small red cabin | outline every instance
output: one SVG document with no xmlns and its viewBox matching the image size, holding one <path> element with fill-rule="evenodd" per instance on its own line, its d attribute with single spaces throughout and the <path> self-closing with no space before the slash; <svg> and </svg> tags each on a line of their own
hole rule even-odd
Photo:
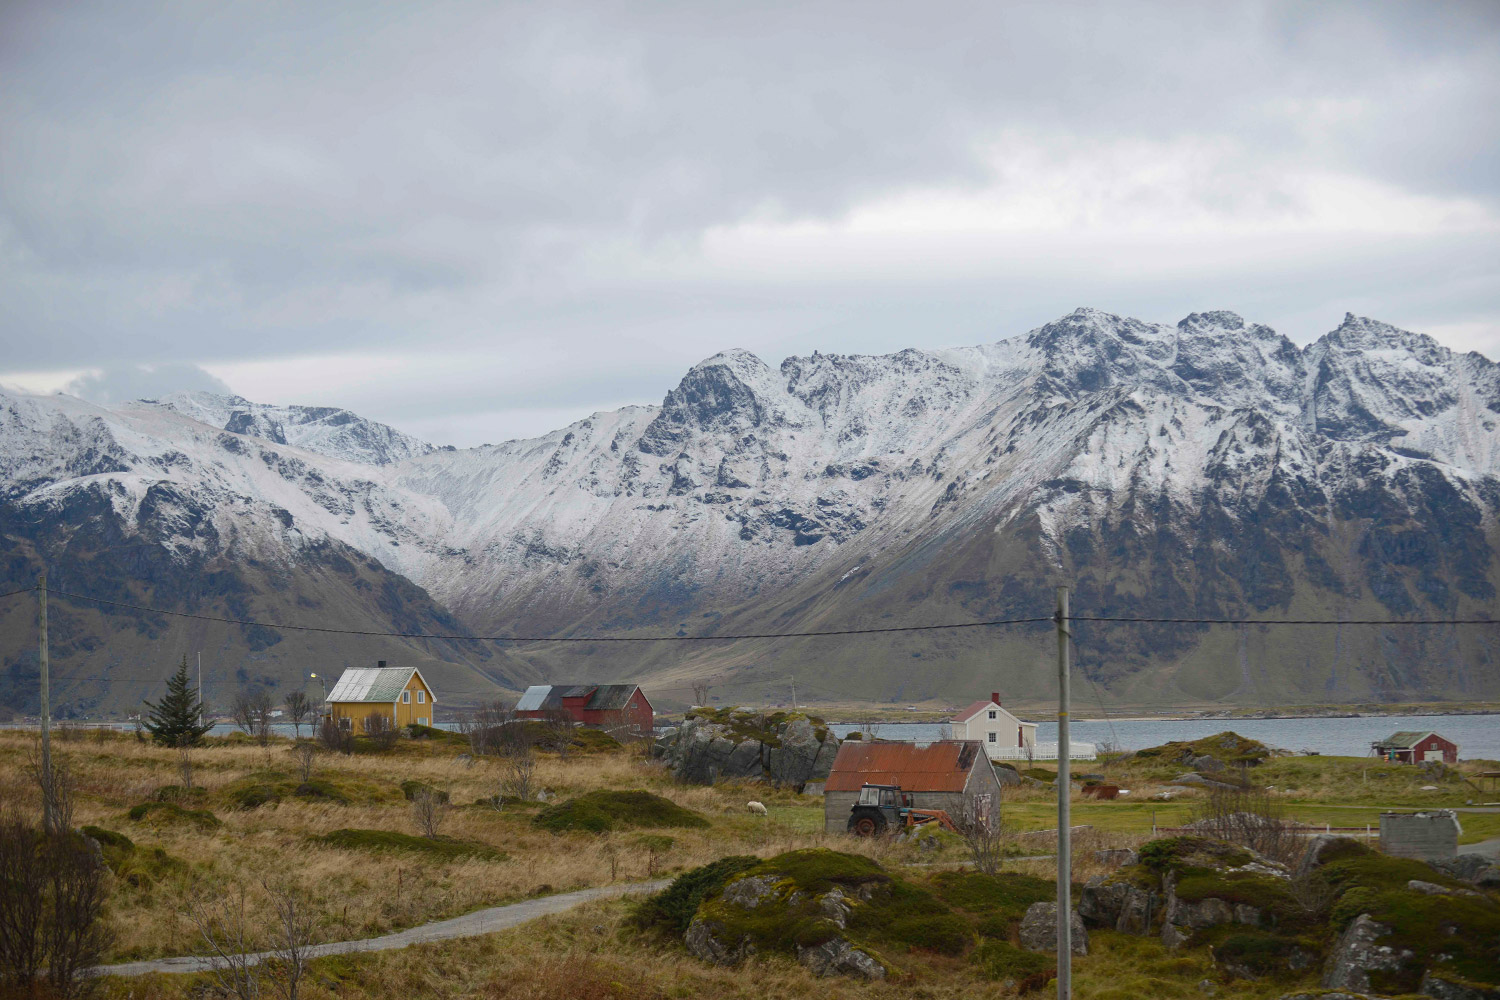
<svg viewBox="0 0 1500 1000">
<path fill-rule="evenodd" d="M 643 736 L 650 736 L 654 725 L 654 711 L 652 705 L 638 686 L 631 684 L 584 684 L 580 685 L 531 685 L 518 701 L 514 713 L 517 718 L 541 719 L 560 710 L 566 712 L 576 723 L 607 730 L 630 729 Z"/>
<path fill-rule="evenodd" d="M 1386 739 L 1372 743 L 1372 750 L 1376 755 L 1393 762 L 1420 763 L 1426 760 L 1440 760 L 1445 763 L 1457 763 L 1460 746 L 1432 731 L 1401 731 Z"/>
</svg>

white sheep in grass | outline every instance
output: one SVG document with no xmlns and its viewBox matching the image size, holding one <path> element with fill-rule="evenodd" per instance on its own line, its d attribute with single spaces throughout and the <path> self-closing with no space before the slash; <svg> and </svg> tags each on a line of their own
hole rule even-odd
<svg viewBox="0 0 1500 1000">
<path fill-rule="evenodd" d="M 767 810 L 764 804 L 758 801 L 751 801 L 747 803 L 747 808 L 750 813 L 756 815 L 767 815 Z"/>
</svg>

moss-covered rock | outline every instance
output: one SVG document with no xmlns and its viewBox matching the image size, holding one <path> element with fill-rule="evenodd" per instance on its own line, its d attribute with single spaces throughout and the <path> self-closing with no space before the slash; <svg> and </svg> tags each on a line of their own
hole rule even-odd
<svg viewBox="0 0 1500 1000">
<path fill-rule="evenodd" d="M 532 820 L 536 826 L 556 833 L 571 831 L 601 833 L 620 828 L 704 828 L 710 825 L 705 818 L 662 797 L 642 790 L 616 791 L 601 790 L 588 793 L 543 809 Z"/>
<path fill-rule="evenodd" d="M 758 863 L 725 880 L 721 889 L 705 894 L 683 938 L 691 952 L 702 959 L 721 964 L 734 964 L 753 954 L 778 953 L 794 957 L 818 976 L 841 974 L 865 978 L 882 978 L 891 965 L 887 955 L 931 953 L 958 957 L 971 949 L 977 940 L 973 918 L 960 913 L 927 886 L 898 877 L 867 857 L 821 849 L 793 851 Z M 950 885 L 952 892 L 973 899 L 981 894 L 974 886 Z"/>
<path fill-rule="evenodd" d="M 751 856 L 730 856 L 687 872 L 676 878 L 668 888 L 641 901 L 633 910 L 632 923 L 641 929 L 679 937 L 684 934 L 705 897 L 719 892 L 728 880 L 759 864 L 761 859 Z"/>
<path fill-rule="evenodd" d="M 137 888 L 148 888 L 165 878 L 185 871 L 187 867 L 181 860 L 170 856 L 163 849 L 139 847 L 124 834 L 95 826 L 84 826 L 80 832 L 98 844 L 104 861 L 116 877 Z"/>
<path fill-rule="evenodd" d="M 1257 766 L 1271 757 L 1271 751 L 1265 744 L 1230 731 L 1192 741 L 1171 741 L 1163 745 L 1136 751 L 1134 756 L 1139 759 L 1156 759 L 1175 764 L 1189 764 L 1201 768 L 1205 767 L 1204 758 L 1225 765 Z"/>
<path fill-rule="evenodd" d="M 653 750 L 679 780 L 705 784 L 728 778 L 761 779 L 800 789 L 807 781 L 826 779 L 840 743 L 821 719 L 795 712 L 764 713 L 735 708 L 693 710 L 688 713 L 682 726 L 674 733 L 658 741 Z"/>
</svg>

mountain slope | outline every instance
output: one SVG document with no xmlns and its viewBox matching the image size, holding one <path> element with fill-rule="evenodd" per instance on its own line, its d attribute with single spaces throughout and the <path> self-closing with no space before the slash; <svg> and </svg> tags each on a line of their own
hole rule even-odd
<svg viewBox="0 0 1500 1000">
<path fill-rule="evenodd" d="M 694 366 L 660 405 L 600 413 L 543 437 L 468 450 L 434 449 L 342 411 L 265 406 L 200 394 L 106 410 L 64 397 L 0 397 L 4 535 L 41 547 L 55 568 L 73 521 L 96 525 L 91 552 L 147 549 L 191 578 L 265 564 L 293 591 L 318 574 L 323 552 L 358 553 L 368 571 L 400 580 L 450 632 L 553 634 L 703 633 L 1046 615 L 1055 582 L 1073 583 L 1080 613 L 1174 617 L 1487 617 L 1500 582 L 1500 366 L 1387 325 L 1354 317 L 1306 348 L 1228 312 L 1194 314 L 1172 327 L 1081 309 L 1023 336 L 971 349 L 786 359 L 776 370 L 745 351 L 726 351 Z M 1494 629 L 1233 629 L 1200 625 L 1078 626 L 1080 660 L 1115 699 L 1138 704 L 1500 696 Z M 713 674 L 727 697 L 778 697 L 790 672 L 813 698 L 953 701 L 998 682 L 1019 698 L 1044 698 L 1050 673 L 1046 631 L 984 629 L 860 640 L 638 645 L 454 645 L 437 657 L 457 672 L 497 670 L 509 685 L 540 676 L 638 677 L 670 700 L 694 676 Z M 404 601 L 373 602 L 354 593 L 341 625 L 374 611 L 396 620 Z M 173 596 L 194 608 L 208 596 L 186 586 Z M 31 560 L 11 558 L 13 579 L 32 571 Z M 241 581 L 258 600 L 273 585 Z M 119 579 L 162 587 L 125 569 Z"/>
</svg>

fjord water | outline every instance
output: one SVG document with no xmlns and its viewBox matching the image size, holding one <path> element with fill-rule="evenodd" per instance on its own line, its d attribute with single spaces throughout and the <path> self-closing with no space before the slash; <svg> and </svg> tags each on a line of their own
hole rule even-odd
<svg viewBox="0 0 1500 1000">
<path fill-rule="evenodd" d="M 1434 731 L 1459 744 L 1461 759 L 1500 759 L 1500 715 L 1386 716 L 1347 718 L 1318 717 L 1263 719 L 1116 720 L 1074 720 L 1070 728 L 1073 741 L 1113 744 L 1124 750 L 1142 749 L 1175 740 L 1193 740 L 1228 730 L 1288 751 L 1312 750 L 1325 755 L 1364 756 L 1370 753 L 1370 743 L 1399 731 Z M 875 735 L 883 739 L 928 742 L 947 737 L 946 724 L 892 723 L 877 725 Z M 1038 713 L 1023 713 L 1023 717 L 1038 722 L 1038 742 L 1056 741 L 1056 721 L 1047 721 Z M 862 727 L 856 725 L 832 725 L 832 730 L 841 737 Z"/>
</svg>

